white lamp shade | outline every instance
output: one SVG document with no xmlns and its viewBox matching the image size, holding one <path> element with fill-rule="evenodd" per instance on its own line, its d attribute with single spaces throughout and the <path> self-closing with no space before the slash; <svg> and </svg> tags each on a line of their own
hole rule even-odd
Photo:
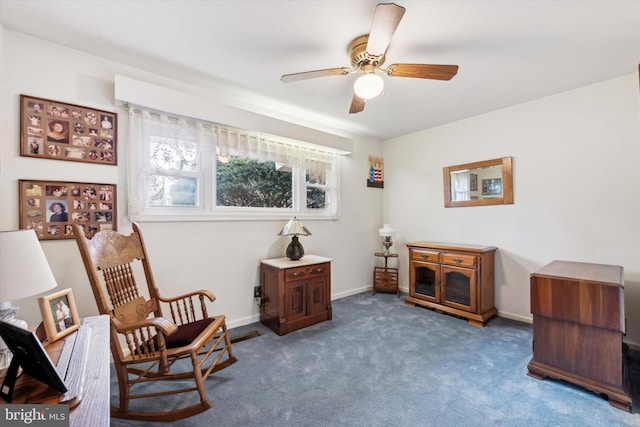
<svg viewBox="0 0 640 427">
<path fill-rule="evenodd" d="M 391 237 L 394 233 L 395 231 L 390 224 L 383 224 L 383 227 L 379 229 L 379 235 L 382 237 Z"/>
<path fill-rule="evenodd" d="M 35 230 L 20 230 L 16 231 L 0 231 L 0 303 L 32 296 L 56 287 L 57 283 L 46 258 L 36 234 Z"/>
<path fill-rule="evenodd" d="M 295 217 L 288 221 L 288 222 L 283 228 L 278 235 L 282 236 L 295 235 L 300 235 L 307 236 L 311 235 L 310 231 L 303 225 L 301 221 Z"/>
<path fill-rule="evenodd" d="M 373 73 L 366 73 L 357 79 L 354 84 L 354 91 L 356 95 L 360 98 L 365 99 L 369 99 L 374 98 L 382 94 L 384 87 L 384 81 L 381 76 L 377 75 Z"/>
</svg>

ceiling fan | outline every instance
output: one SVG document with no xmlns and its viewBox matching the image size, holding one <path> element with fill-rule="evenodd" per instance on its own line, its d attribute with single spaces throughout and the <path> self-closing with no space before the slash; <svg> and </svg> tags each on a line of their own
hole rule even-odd
<svg viewBox="0 0 640 427">
<path fill-rule="evenodd" d="M 380 3 L 376 7 L 370 34 L 357 37 L 348 46 L 352 68 L 343 67 L 318 70 L 283 75 L 280 80 L 286 83 L 313 78 L 337 75 L 345 75 L 357 72 L 364 73 L 354 82 L 354 93 L 349 111 L 350 115 L 363 111 L 367 99 L 373 98 L 382 94 L 384 87 L 384 80 L 375 72 L 383 72 L 392 77 L 406 77 L 443 80 L 449 80 L 457 74 L 458 65 L 414 64 L 392 64 L 385 68 L 381 68 L 386 58 L 386 52 L 395 31 L 405 12 L 405 8 L 393 3 Z"/>
</svg>

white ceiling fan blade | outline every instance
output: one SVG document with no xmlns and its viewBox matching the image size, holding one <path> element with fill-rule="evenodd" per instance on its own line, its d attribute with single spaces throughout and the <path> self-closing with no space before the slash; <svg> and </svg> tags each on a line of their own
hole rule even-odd
<svg viewBox="0 0 640 427">
<path fill-rule="evenodd" d="M 343 67 L 341 68 L 335 68 L 303 72 L 283 75 L 281 78 L 281 81 L 286 83 L 320 77 L 338 75 L 344 75 L 348 74 L 353 71 L 349 68 Z"/>
<path fill-rule="evenodd" d="M 394 33 L 405 12 L 405 8 L 392 3 L 380 3 L 376 8 L 366 50 L 369 55 L 378 56 L 385 54 Z"/>
</svg>

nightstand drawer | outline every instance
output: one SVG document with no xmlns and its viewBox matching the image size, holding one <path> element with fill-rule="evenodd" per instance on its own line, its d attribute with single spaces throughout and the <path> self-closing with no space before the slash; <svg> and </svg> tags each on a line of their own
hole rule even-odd
<svg viewBox="0 0 640 427">
<path fill-rule="evenodd" d="M 323 263 L 319 264 L 305 266 L 294 268 L 290 268 L 285 271 L 285 281 L 298 280 L 305 278 L 326 274 L 329 270 L 329 263 Z"/>
<path fill-rule="evenodd" d="M 476 267 L 476 257 L 472 255 L 467 255 L 452 253 L 443 253 L 442 258 L 442 263 L 444 264 L 460 266 L 467 267 Z"/>
<path fill-rule="evenodd" d="M 307 277 L 307 267 L 300 267 L 296 268 L 292 268 L 285 270 L 285 281 L 296 280 L 298 280 Z"/>
</svg>

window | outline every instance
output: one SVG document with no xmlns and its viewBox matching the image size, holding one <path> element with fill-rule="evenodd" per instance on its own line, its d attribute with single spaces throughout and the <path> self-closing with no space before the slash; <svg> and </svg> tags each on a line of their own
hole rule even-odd
<svg viewBox="0 0 640 427">
<path fill-rule="evenodd" d="M 279 168 L 275 162 L 271 161 L 262 162 L 252 159 L 245 159 L 235 156 L 222 160 L 216 159 L 216 206 L 225 207 L 279 208 L 291 208 L 293 204 L 293 175 L 291 169 Z"/>
<path fill-rule="evenodd" d="M 132 220 L 202 220 L 255 218 L 266 219 L 284 219 L 295 215 L 299 217 L 336 217 L 338 213 L 339 155 L 304 146 L 288 140 L 260 135 L 207 123 L 199 123 L 138 110 L 130 110 L 130 171 L 129 212 Z"/>
</svg>

